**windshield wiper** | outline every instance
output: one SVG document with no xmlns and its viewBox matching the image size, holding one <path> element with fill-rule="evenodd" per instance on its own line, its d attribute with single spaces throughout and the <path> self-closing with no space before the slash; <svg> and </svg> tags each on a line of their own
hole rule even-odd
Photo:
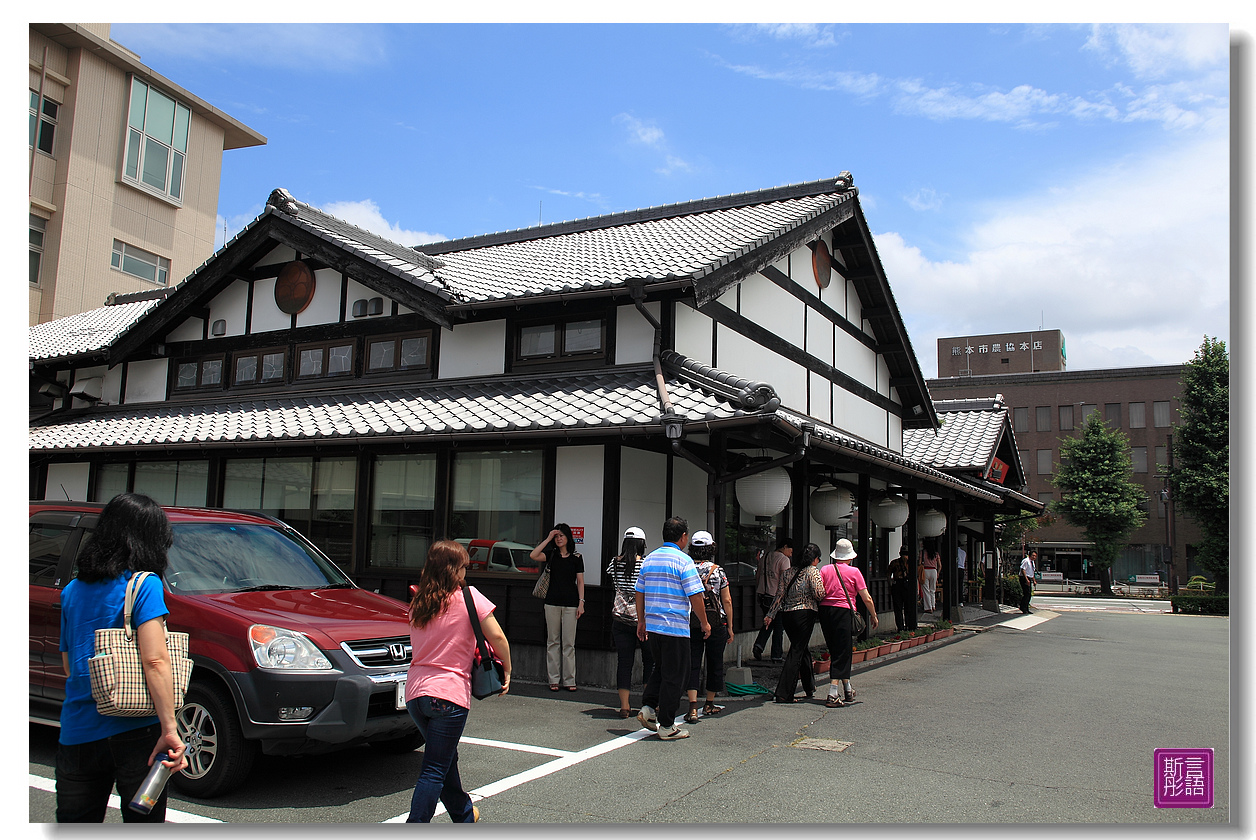
<svg viewBox="0 0 1256 840">
<path fill-rule="evenodd" d="M 303 587 L 285 585 L 269 584 L 264 584 L 240 589 L 233 591 L 240 592 L 266 591 L 281 590 L 296 590 Z"/>
<path fill-rule="evenodd" d="M 324 586 L 317 587 L 323 589 L 353 588 L 358 588 L 354 584 L 348 583 L 338 583 L 336 584 L 328 584 Z"/>
</svg>

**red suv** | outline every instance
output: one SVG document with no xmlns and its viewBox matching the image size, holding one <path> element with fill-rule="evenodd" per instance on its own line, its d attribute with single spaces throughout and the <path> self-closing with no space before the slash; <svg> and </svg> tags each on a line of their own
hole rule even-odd
<svg viewBox="0 0 1256 840">
<path fill-rule="evenodd" d="M 390 752 L 410 752 L 423 742 L 404 706 L 405 679 L 411 655 L 407 609 L 400 601 L 360 589 L 322 553 L 285 523 L 261 514 L 212 509 L 166 507 L 174 538 L 164 579 L 169 629 L 190 633 L 190 655 L 195 663 L 184 706 L 178 713 L 179 732 L 187 744 L 188 768 L 171 781 L 185 793 L 203 798 L 224 794 L 244 782 L 258 750 L 271 755 L 311 754 L 366 743 Z M 103 504 L 30 502 L 30 716 L 33 721 L 57 725 L 66 687 L 59 647 L 61 589 L 77 572 L 75 560 L 90 536 Z"/>
</svg>

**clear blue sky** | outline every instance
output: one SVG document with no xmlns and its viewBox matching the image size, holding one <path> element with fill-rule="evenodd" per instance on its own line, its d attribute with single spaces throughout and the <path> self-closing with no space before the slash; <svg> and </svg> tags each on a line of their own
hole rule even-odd
<svg viewBox="0 0 1256 840">
<path fill-rule="evenodd" d="M 268 137 L 268 145 L 224 154 L 218 225 L 232 235 L 260 212 L 271 189 L 282 186 L 302 200 L 408 245 L 805 181 L 851 171 L 924 374 L 934 375 L 937 337 L 1048 328 L 1065 332 L 1071 369 L 1186 362 L 1207 333 L 1229 341 L 1229 30 L 1223 25 L 836 24 L 832 25 L 306 24 L 113 24 L 112 39 L 139 53 L 146 64 Z"/>
</svg>

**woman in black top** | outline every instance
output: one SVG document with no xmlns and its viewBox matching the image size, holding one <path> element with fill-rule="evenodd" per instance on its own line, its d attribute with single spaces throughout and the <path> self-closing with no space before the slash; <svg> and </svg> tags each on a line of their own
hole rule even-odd
<svg viewBox="0 0 1256 840">
<path fill-rule="evenodd" d="M 547 563 L 550 571 L 550 581 L 544 607 L 547 630 L 546 660 L 550 691 L 558 691 L 561 686 L 575 692 L 575 644 L 576 622 L 584 612 L 584 567 L 582 555 L 574 551 L 575 542 L 570 527 L 565 523 L 557 523 L 544 540 L 529 553 L 534 561 Z"/>
</svg>

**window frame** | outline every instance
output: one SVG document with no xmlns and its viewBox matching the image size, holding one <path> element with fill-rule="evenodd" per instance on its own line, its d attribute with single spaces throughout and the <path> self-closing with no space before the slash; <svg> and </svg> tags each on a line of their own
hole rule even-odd
<svg viewBox="0 0 1256 840">
<path fill-rule="evenodd" d="M 1171 401 L 1166 400 L 1164 401 L 1153 401 L 1153 420 L 1154 428 L 1169 428 L 1172 426 Z M 1159 407 L 1164 405 L 1164 415 L 1166 422 L 1162 423 L 1159 422 L 1160 416 Z"/>
<path fill-rule="evenodd" d="M 430 376 L 434 351 L 434 331 L 430 329 L 418 330 L 365 336 L 362 358 L 362 377 L 368 377 L 421 373 Z M 400 345 L 404 340 L 426 338 L 426 352 L 423 364 L 404 367 L 400 367 Z M 372 345 L 383 343 L 390 340 L 394 347 L 393 364 L 386 368 L 371 368 L 371 351 Z"/>
<path fill-rule="evenodd" d="M 1051 424 L 1051 406 L 1036 406 L 1035 414 L 1036 432 L 1048 432 L 1052 431 Z"/>
<path fill-rule="evenodd" d="M 1074 407 L 1071 403 L 1067 405 L 1060 405 L 1058 415 L 1059 420 L 1058 431 L 1070 431 L 1074 430 Z M 1065 419 L 1065 413 L 1067 409 L 1067 423 Z"/>
<path fill-rule="evenodd" d="M 520 319 L 510 326 L 512 348 L 511 353 L 513 367 L 534 367 L 585 363 L 593 365 L 607 363 L 610 351 L 610 317 L 603 311 L 575 313 L 558 317 Z M 584 321 L 595 321 L 599 323 L 599 345 L 596 350 L 578 351 L 566 351 L 567 326 Z M 522 336 L 525 329 L 550 325 L 554 331 L 554 351 L 551 355 L 522 355 Z"/>
<path fill-rule="evenodd" d="M 1131 446 L 1131 450 L 1130 454 L 1132 467 L 1133 474 L 1149 474 L 1148 451 L 1148 446 Z"/>
<path fill-rule="evenodd" d="M 279 345 L 277 346 L 238 351 L 231 353 L 231 377 L 228 387 L 232 389 L 239 388 L 255 388 L 285 384 L 289 376 L 289 345 Z M 263 356 L 279 353 L 282 357 L 281 369 L 282 373 L 278 378 L 266 380 L 261 378 Z M 253 381 L 241 382 L 236 379 L 238 361 L 249 357 L 256 359 L 256 375 Z"/>
<path fill-rule="evenodd" d="M 1118 402 L 1114 403 L 1104 403 L 1104 419 L 1112 428 L 1117 429 L 1122 428 L 1122 403 Z"/>
<path fill-rule="evenodd" d="M 46 224 L 48 220 L 42 217 L 32 213 L 29 220 L 29 233 L 28 237 L 31 269 L 30 285 L 37 288 L 41 286 L 41 280 L 43 257 L 45 250 Z"/>
<path fill-rule="evenodd" d="M 1049 475 L 1053 474 L 1053 449 L 1036 449 L 1036 475 Z M 1047 470 L 1042 470 L 1044 453 L 1047 460 Z"/>
<path fill-rule="evenodd" d="M 181 207 L 185 196 L 188 148 L 193 114 L 191 106 L 131 73 L 128 80 L 119 181 Z M 149 132 L 148 118 L 152 113 L 152 97 L 153 93 L 172 103 L 170 141 Z M 145 180 L 145 163 L 152 146 L 159 146 L 168 153 L 164 167 L 163 187 Z M 139 117 L 140 125 L 135 125 L 138 86 L 144 88 L 142 113 Z M 155 130 L 165 128 L 163 126 L 151 126 Z"/>
<path fill-rule="evenodd" d="M 306 382 L 347 377 L 354 378 L 358 354 L 358 341 L 350 336 L 338 339 L 334 339 L 311 342 L 294 343 L 291 362 L 291 378 L 293 382 Z M 324 350 L 323 369 L 318 373 L 304 374 L 300 373 L 301 353 L 313 350 Z M 350 357 L 348 370 L 332 373 L 328 370 L 331 348 L 350 347 Z"/>
<path fill-rule="evenodd" d="M 162 256 L 114 238 L 112 246 L 110 264 L 111 269 L 143 281 L 155 286 L 168 287 L 171 268 L 171 260 Z M 127 270 L 125 267 L 127 259 L 153 266 L 155 279 L 151 279 L 143 275 Z M 145 257 L 151 257 L 156 262 L 151 262 Z"/>
<path fill-rule="evenodd" d="M 29 115 L 28 148 L 55 158 L 55 148 L 59 111 L 61 104 L 50 98 L 45 94 L 41 96 L 39 92 L 31 90 L 30 95 Z M 48 135 L 47 149 L 44 148 L 45 128 Z M 42 108 L 39 103 L 41 98 L 43 102 Z M 52 112 L 47 111 L 51 105 Z"/>
<path fill-rule="evenodd" d="M 1013 430 L 1017 433 L 1025 433 L 1029 432 L 1029 408 L 1026 406 L 1013 408 Z"/>
<path fill-rule="evenodd" d="M 1140 402 L 1132 402 L 1128 404 L 1128 411 L 1129 425 L 1131 429 L 1138 428 L 1146 428 L 1146 401 Z"/>
<path fill-rule="evenodd" d="M 224 389 L 224 374 L 227 369 L 227 358 L 225 353 L 215 353 L 178 357 L 171 360 L 168 391 L 169 395 L 204 392 Z M 192 386 L 179 386 L 179 369 L 182 364 L 197 364 L 197 384 Z M 204 383 L 205 362 L 217 361 L 221 363 L 218 381 L 208 384 Z"/>
</svg>

